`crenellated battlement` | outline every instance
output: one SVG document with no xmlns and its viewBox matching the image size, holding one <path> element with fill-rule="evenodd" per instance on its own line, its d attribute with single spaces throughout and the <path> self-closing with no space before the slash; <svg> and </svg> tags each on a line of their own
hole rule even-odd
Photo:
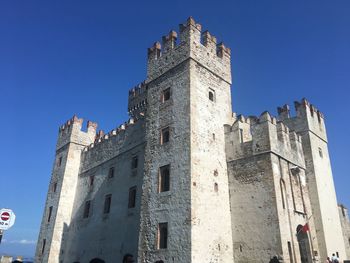
<svg viewBox="0 0 350 263">
<path fill-rule="evenodd" d="M 103 130 L 99 130 L 99 132 L 97 133 L 93 142 L 84 148 L 84 152 L 88 151 L 96 147 L 98 144 L 103 143 L 115 136 L 121 135 L 123 133 L 131 126 L 132 126 L 139 120 L 135 118 L 130 118 L 130 119 L 117 127 L 118 128 L 113 129 L 107 133 L 106 134 Z"/>
<path fill-rule="evenodd" d="M 143 115 L 146 110 L 147 106 L 147 96 L 148 88 L 145 82 L 140 83 L 140 84 L 129 90 L 128 105 L 128 111 L 130 116 L 136 118 L 140 116 L 138 115 Z"/>
<path fill-rule="evenodd" d="M 59 134 L 57 143 L 56 147 L 57 151 L 59 149 L 68 143 L 72 142 L 75 143 L 84 144 L 88 145 L 89 144 L 94 140 L 96 133 L 97 125 L 98 127 L 97 123 L 90 121 L 87 122 L 87 131 L 82 131 L 83 119 L 79 118 L 75 115 L 74 116 L 59 127 Z"/>
<path fill-rule="evenodd" d="M 294 103 L 296 114 L 296 116 L 291 116 L 290 111 L 290 107 L 286 104 L 283 106 L 277 108 L 278 112 L 278 118 L 284 122 L 294 130 L 300 132 L 309 130 L 321 138 L 326 141 L 327 140 L 326 135 L 324 117 L 323 113 L 317 109 L 314 105 L 310 103 L 307 99 L 304 98 L 300 101 L 295 101 Z"/>
<path fill-rule="evenodd" d="M 95 140 L 84 148 L 82 154 L 82 161 L 81 172 L 91 169 L 91 168 L 111 159 L 118 155 L 128 151 L 139 145 L 145 141 L 144 117 L 138 118 L 131 118 L 126 122 L 120 125 L 116 128 L 106 133 L 102 131 L 96 134 Z"/>
<path fill-rule="evenodd" d="M 177 41 L 178 35 L 175 31 L 171 30 L 168 34 L 162 37 L 162 44 L 159 42 L 155 42 L 148 50 L 147 82 L 155 79 L 172 68 L 191 58 L 207 68 L 230 84 L 231 82 L 231 69 L 230 64 L 231 50 L 222 43 L 217 44 L 217 39 L 208 31 L 201 32 L 202 26 L 194 21 L 195 20 L 191 17 L 187 19 L 186 23 L 179 25 L 179 41 Z"/>
<path fill-rule="evenodd" d="M 243 115 L 239 115 L 232 126 L 227 125 L 225 128 L 226 144 L 226 149 L 228 160 L 232 160 L 250 156 L 267 152 L 273 152 L 278 155 L 290 160 L 292 162 L 303 167 L 305 166 L 304 162 L 301 137 L 293 131 L 282 121 L 278 121 L 276 117 L 272 116 L 269 112 L 265 111 L 259 116 L 254 116 L 244 117 Z"/>
</svg>

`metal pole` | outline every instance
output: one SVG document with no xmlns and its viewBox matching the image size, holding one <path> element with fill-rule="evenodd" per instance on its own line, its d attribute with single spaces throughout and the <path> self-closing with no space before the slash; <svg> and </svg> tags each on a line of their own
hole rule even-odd
<svg viewBox="0 0 350 263">
<path fill-rule="evenodd" d="M 0 230 L 0 243 L 1 245 L 1 241 L 3 236 L 3 230 Z"/>
</svg>

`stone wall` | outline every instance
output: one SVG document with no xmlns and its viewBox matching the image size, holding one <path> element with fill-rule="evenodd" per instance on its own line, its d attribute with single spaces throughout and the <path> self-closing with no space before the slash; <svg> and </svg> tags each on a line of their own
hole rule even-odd
<svg viewBox="0 0 350 263">
<path fill-rule="evenodd" d="M 344 241 L 346 252 L 346 260 L 347 258 L 350 262 L 350 223 L 348 210 L 344 205 L 340 204 L 338 207 L 340 219 L 341 224 L 343 233 Z"/>
</svg>

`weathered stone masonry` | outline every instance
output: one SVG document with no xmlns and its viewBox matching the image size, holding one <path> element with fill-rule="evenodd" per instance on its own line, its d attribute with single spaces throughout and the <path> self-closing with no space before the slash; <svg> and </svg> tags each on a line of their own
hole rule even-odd
<svg viewBox="0 0 350 263">
<path fill-rule="evenodd" d="M 344 259 L 349 256 L 348 223 L 338 213 L 335 192 L 328 153 L 326 133 L 323 114 L 305 100 L 296 103 L 297 116 L 291 118 L 288 105 L 278 108 L 278 118 L 265 111 L 260 117 L 246 117 L 232 113 L 231 98 L 231 51 L 207 31 L 202 31 L 202 26 L 191 18 L 179 25 L 179 32 L 171 31 L 148 50 L 147 79 L 129 91 L 128 104 L 130 120 L 109 132 L 97 131 L 97 124 L 89 121 L 86 131 L 82 131 L 83 120 L 75 116 L 59 129 L 55 160 L 47 197 L 36 253 L 36 262 L 87 262 L 96 257 L 108 262 L 120 262 L 124 254 L 130 253 L 141 263 L 156 261 L 190 263 L 268 262 L 275 254 L 285 262 L 311 262 L 336 252 Z"/>
</svg>

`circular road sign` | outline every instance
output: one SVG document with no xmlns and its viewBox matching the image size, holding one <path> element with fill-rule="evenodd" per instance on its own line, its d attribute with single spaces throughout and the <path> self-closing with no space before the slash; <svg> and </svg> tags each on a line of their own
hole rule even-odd
<svg viewBox="0 0 350 263">
<path fill-rule="evenodd" d="M 8 209 L 1 209 L 0 212 L 0 230 L 7 230 L 11 227 L 12 227 L 15 221 L 15 215 L 12 210 Z"/>
</svg>

